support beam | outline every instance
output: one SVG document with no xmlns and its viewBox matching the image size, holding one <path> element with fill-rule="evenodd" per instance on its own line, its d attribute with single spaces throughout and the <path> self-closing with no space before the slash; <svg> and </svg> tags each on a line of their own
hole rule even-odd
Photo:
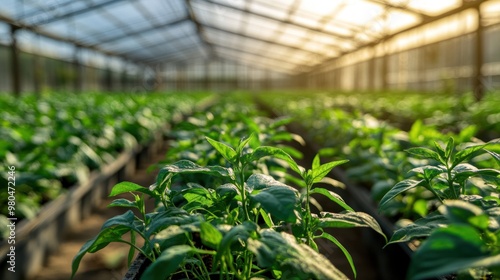
<svg viewBox="0 0 500 280">
<path fill-rule="evenodd" d="M 214 48 L 206 38 L 204 33 L 203 32 L 203 27 L 198 20 L 194 11 L 192 7 L 191 0 L 184 0 L 186 5 L 187 11 L 188 14 L 191 20 L 195 25 L 198 34 L 201 40 L 207 49 L 209 54 L 209 58 L 216 58 L 216 54 L 214 50 Z"/>
<path fill-rule="evenodd" d="M 83 80 L 83 71 L 81 63 L 79 58 L 80 48 L 76 47 L 74 51 L 73 60 L 73 70 L 75 75 L 74 76 L 74 89 L 75 93 L 79 93 L 82 92 Z"/>
<path fill-rule="evenodd" d="M 325 55 L 313 51 L 307 50 L 304 49 L 299 47 L 288 45 L 273 41 L 260 38 L 253 36 L 232 31 L 222 28 L 211 25 L 205 23 L 203 26 L 208 29 L 212 29 L 221 32 L 241 37 L 258 41 L 273 45 L 276 45 L 291 49 L 296 51 L 300 51 L 318 55 L 323 56 Z"/>
<path fill-rule="evenodd" d="M 303 65 L 301 64 L 293 63 L 288 60 L 282 59 L 280 58 L 267 56 L 262 53 L 254 52 L 239 48 L 231 47 L 227 45 L 217 43 L 213 43 L 217 48 L 221 48 L 230 50 L 259 57 L 269 61 L 274 61 L 275 63 L 282 64 L 288 64 L 296 66 L 299 65 Z"/>
<path fill-rule="evenodd" d="M 66 18 L 83 14 L 94 11 L 98 9 L 101 9 L 107 6 L 121 2 L 126 1 L 138 1 L 136 0 L 112 0 L 104 2 L 94 5 L 81 9 L 69 12 L 65 14 L 49 18 L 46 18 L 37 22 L 33 22 L 32 24 L 38 26 L 47 24 L 66 19 Z"/>
<path fill-rule="evenodd" d="M 12 93 L 18 98 L 21 94 L 21 75 L 20 70 L 19 51 L 17 47 L 16 31 L 20 29 L 18 27 L 14 25 L 10 25 L 11 45 L 10 44 L 11 54 L 11 63 L 12 85 Z"/>
<path fill-rule="evenodd" d="M 367 1 L 385 6 L 387 8 L 401 10 L 401 11 L 413 14 L 419 17 L 420 19 L 425 20 L 429 18 L 430 18 L 430 16 L 418 11 L 411 8 L 406 5 L 401 4 L 401 5 L 389 3 L 388 1 L 380 0 L 367 0 Z"/>
<path fill-rule="evenodd" d="M 340 39 L 352 41 L 356 40 L 350 36 L 348 36 L 341 34 L 324 30 L 318 28 L 314 28 L 297 22 L 293 22 L 288 19 L 284 20 L 273 17 L 266 14 L 256 12 L 243 9 L 226 4 L 222 2 L 215 2 L 211 0 L 197 0 L 199 1 L 208 3 L 237 11 L 251 15 L 278 22 L 283 23 L 303 29 L 310 31 L 328 35 Z"/>
<path fill-rule="evenodd" d="M 482 22 L 482 16 L 480 6 L 478 6 L 475 8 L 477 15 L 477 29 L 475 33 L 475 63 L 474 70 L 475 70 L 473 86 L 474 91 L 474 95 L 477 101 L 479 101 L 483 98 L 484 94 L 484 89 L 482 68 L 484 61 L 484 28 Z"/>
<path fill-rule="evenodd" d="M 176 25 L 183 23 L 189 20 L 189 17 L 184 17 L 179 19 L 161 24 L 156 25 L 153 27 L 149 27 L 143 28 L 133 32 L 126 32 L 125 34 L 103 39 L 104 40 L 99 40 L 98 46 L 99 45 L 114 42 L 120 40 L 129 38 L 133 36 L 144 35 L 150 32 L 153 32 L 162 29 L 175 26 Z"/>
</svg>

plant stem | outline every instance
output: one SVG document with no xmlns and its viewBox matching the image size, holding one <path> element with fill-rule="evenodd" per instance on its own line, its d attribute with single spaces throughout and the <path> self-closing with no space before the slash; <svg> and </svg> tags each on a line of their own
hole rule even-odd
<svg viewBox="0 0 500 280">
<path fill-rule="evenodd" d="M 307 234 L 307 243 L 309 246 L 312 241 L 311 239 L 310 226 L 311 213 L 310 206 L 310 192 L 312 187 L 312 183 L 307 183 L 306 192 L 306 201 L 305 205 L 306 211 L 306 216 L 304 217 L 305 229 L 305 230 Z"/>
<path fill-rule="evenodd" d="M 236 172 L 238 177 L 236 181 L 237 186 L 240 191 L 241 196 L 242 198 L 242 202 L 245 218 L 246 221 L 249 221 L 250 219 L 247 206 L 247 199 L 246 192 L 244 184 L 245 180 L 244 176 L 244 172 L 245 166 L 244 166 L 240 163 L 238 163 L 235 172 Z"/>
<path fill-rule="evenodd" d="M 152 255 L 150 256 L 146 253 L 140 248 L 130 242 L 127 241 L 122 239 L 120 239 L 116 241 L 119 242 L 127 244 L 133 247 L 146 257 L 151 261 L 154 262 L 156 259 L 154 254 L 150 254 Z"/>
</svg>

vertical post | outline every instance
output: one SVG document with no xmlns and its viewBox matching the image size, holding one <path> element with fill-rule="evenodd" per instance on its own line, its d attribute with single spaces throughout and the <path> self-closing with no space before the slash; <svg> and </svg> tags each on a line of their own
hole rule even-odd
<svg viewBox="0 0 500 280">
<path fill-rule="evenodd" d="M 388 83 L 389 85 L 388 78 L 389 67 L 388 66 L 389 60 L 387 48 L 385 40 L 383 43 L 384 45 L 384 53 L 382 57 L 381 56 L 381 60 L 382 84 L 382 90 L 388 90 Z"/>
<path fill-rule="evenodd" d="M 11 43 L 11 62 L 12 84 L 12 91 L 15 96 L 19 97 L 21 94 L 21 80 L 20 73 L 19 56 L 19 52 L 17 46 L 16 33 L 19 28 L 18 27 L 14 25 L 10 25 Z"/>
<path fill-rule="evenodd" d="M 477 14 L 477 28 L 475 36 L 475 48 L 476 46 L 475 55 L 475 64 L 474 68 L 475 68 L 473 87 L 474 87 L 474 94 L 477 101 L 479 101 L 483 98 L 484 92 L 483 77 L 482 68 L 484 60 L 484 50 L 483 35 L 484 29 L 482 23 L 482 16 L 481 12 L 480 5 L 475 7 Z"/>
<path fill-rule="evenodd" d="M 376 72 L 375 69 L 376 51 L 374 46 L 372 49 L 372 56 L 368 61 L 368 78 L 367 76 L 368 82 L 368 90 L 373 91 L 375 91 L 376 88 L 375 83 L 375 76 Z"/>
<path fill-rule="evenodd" d="M 75 93 L 80 93 L 82 90 L 82 69 L 79 57 L 80 49 L 78 46 L 75 46 L 73 57 L 73 67 L 74 75 L 73 79 L 74 85 L 73 84 Z"/>
</svg>

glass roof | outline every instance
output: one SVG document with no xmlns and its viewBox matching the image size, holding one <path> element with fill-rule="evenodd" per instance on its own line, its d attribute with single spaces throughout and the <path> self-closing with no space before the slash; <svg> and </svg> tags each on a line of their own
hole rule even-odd
<svg viewBox="0 0 500 280">
<path fill-rule="evenodd" d="M 354 51 L 361 47 L 372 45 L 394 34 L 440 17 L 444 13 L 458 11 L 467 3 L 484 1 L 442 0 L 272 0 L 69 0 L 2 0 L 0 11 L 0 21 L 11 23 L 57 38 L 67 39 L 70 44 L 61 44 L 70 49 L 72 44 L 118 56 L 130 61 L 152 64 L 185 61 L 196 58 L 208 60 L 218 58 L 289 72 L 304 71 L 322 62 Z M 0 34 L 9 35 L 4 25 L 0 25 Z M 23 44 L 29 44 L 30 36 L 24 36 Z M 0 42 L 10 41 L 4 37 Z"/>
</svg>

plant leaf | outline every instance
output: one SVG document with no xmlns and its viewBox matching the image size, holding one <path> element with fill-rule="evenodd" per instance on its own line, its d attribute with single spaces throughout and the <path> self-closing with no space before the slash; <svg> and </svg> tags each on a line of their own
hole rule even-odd
<svg viewBox="0 0 500 280">
<path fill-rule="evenodd" d="M 410 179 L 409 179 L 398 182 L 389 192 L 387 192 L 381 200 L 379 206 L 382 210 L 386 207 L 388 202 L 393 199 L 398 195 L 406 191 L 416 187 L 419 186 L 425 182 L 423 179 L 418 181 Z"/>
<path fill-rule="evenodd" d="M 478 145 L 470 146 L 462 150 L 457 152 L 455 156 L 452 167 L 456 166 L 457 165 L 462 162 L 468 158 L 474 153 L 482 149 L 489 144 L 482 144 Z"/>
<path fill-rule="evenodd" d="M 129 192 L 139 192 L 147 194 L 154 198 L 155 195 L 149 189 L 141 186 L 137 184 L 130 182 L 120 182 L 113 187 L 109 196 L 111 196 L 110 197 Z"/>
<path fill-rule="evenodd" d="M 446 164 L 441 158 L 438 153 L 434 151 L 427 148 L 419 147 L 415 147 L 411 148 L 406 150 L 406 151 L 411 154 L 419 158 L 432 159 L 433 159 L 443 164 Z"/>
<path fill-rule="evenodd" d="M 363 212 L 357 212 L 348 211 L 341 213 L 337 213 L 321 212 L 321 216 L 322 216 L 319 220 L 319 228 L 339 228 L 362 227 L 369 227 L 371 228 L 383 236 L 387 242 L 386 237 L 377 221 L 371 216 Z"/>
<path fill-rule="evenodd" d="M 86 242 L 80 249 L 73 259 L 72 264 L 72 272 L 71 279 L 73 279 L 78 269 L 80 263 L 83 257 L 87 253 L 93 253 L 98 251 L 102 249 L 112 242 L 120 242 L 121 238 L 126 232 L 130 231 L 130 228 L 123 226 L 119 226 L 102 229 L 96 237 Z"/>
<path fill-rule="evenodd" d="M 356 278 L 357 274 L 353 259 L 352 258 L 352 257 L 345 247 L 333 236 L 328 233 L 324 232 L 317 238 L 324 238 L 330 241 L 336 245 L 341 249 L 348 261 L 350 265 L 354 275 L 354 278 Z"/>
<path fill-rule="evenodd" d="M 140 278 L 145 280 L 152 279 L 165 279 L 177 270 L 180 264 L 182 263 L 189 253 L 193 251 L 192 247 L 188 245 L 177 245 L 166 249 L 162 253 L 144 272 Z"/>
<path fill-rule="evenodd" d="M 261 146 L 257 148 L 252 152 L 247 160 L 249 162 L 256 161 L 264 157 L 269 156 L 275 157 L 284 160 L 289 164 L 291 169 L 297 173 L 302 175 L 303 171 L 303 168 L 299 167 L 293 158 L 287 153 L 281 149 L 273 147 L 267 146 Z"/>
<path fill-rule="evenodd" d="M 138 208 L 137 203 L 124 198 L 120 198 L 112 201 L 107 207 L 121 207 L 134 208 Z"/>
<path fill-rule="evenodd" d="M 447 218 L 436 212 L 434 212 L 423 218 L 419 219 L 412 223 L 402 228 L 396 230 L 390 239 L 386 246 L 390 244 L 401 242 L 407 242 L 416 238 L 426 237 L 430 235 L 436 228 L 440 228 L 446 226 L 449 222 Z"/>
<path fill-rule="evenodd" d="M 324 195 L 332 201 L 336 203 L 340 206 L 346 210 L 353 211 L 354 211 L 349 205 L 348 206 L 339 194 L 338 196 L 338 194 L 323 188 L 314 188 L 311 192 L 311 194 L 316 193 Z"/>
<path fill-rule="evenodd" d="M 195 173 L 206 174 L 221 177 L 229 177 L 234 180 L 234 173 L 231 168 L 227 168 L 220 166 L 201 166 L 191 161 L 187 160 L 181 160 L 176 163 L 164 166 L 161 170 L 169 173 L 180 174 L 191 173 Z"/>
<path fill-rule="evenodd" d="M 215 140 L 208 137 L 205 137 L 208 142 L 224 157 L 227 161 L 233 163 L 234 160 L 237 155 L 237 152 L 231 147 L 224 143 Z"/>
<path fill-rule="evenodd" d="M 217 249 L 223 237 L 222 233 L 216 228 L 211 224 L 208 222 L 202 222 L 200 225 L 200 234 L 203 244 L 213 249 Z"/>
<path fill-rule="evenodd" d="M 480 233 L 472 227 L 465 225 L 458 225 L 452 224 L 445 228 L 438 229 L 432 233 L 413 255 L 408 274 L 408 279 L 425 279 L 433 277 L 437 277 L 452 273 L 458 272 L 467 268 L 482 267 L 487 267 L 496 265 L 500 265 L 500 255 L 491 256 L 484 250 L 485 245 L 481 238 Z"/>
<path fill-rule="evenodd" d="M 323 164 L 316 168 L 313 168 L 312 171 L 313 183 L 315 183 L 319 182 L 335 167 L 341 164 L 348 162 L 348 160 L 340 160 L 338 161 L 334 161 Z"/>
<path fill-rule="evenodd" d="M 295 222 L 296 216 L 294 210 L 297 200 L 296 192 L 289 187 L 285 187 L 273 186 L 261 190 L 256 194 L 251 194 L 250 197 L 252 201 L 260 203 L 261 207 L 269 213 L 274 217 L 282 221 L 291 222 Z"/>
</svg>

